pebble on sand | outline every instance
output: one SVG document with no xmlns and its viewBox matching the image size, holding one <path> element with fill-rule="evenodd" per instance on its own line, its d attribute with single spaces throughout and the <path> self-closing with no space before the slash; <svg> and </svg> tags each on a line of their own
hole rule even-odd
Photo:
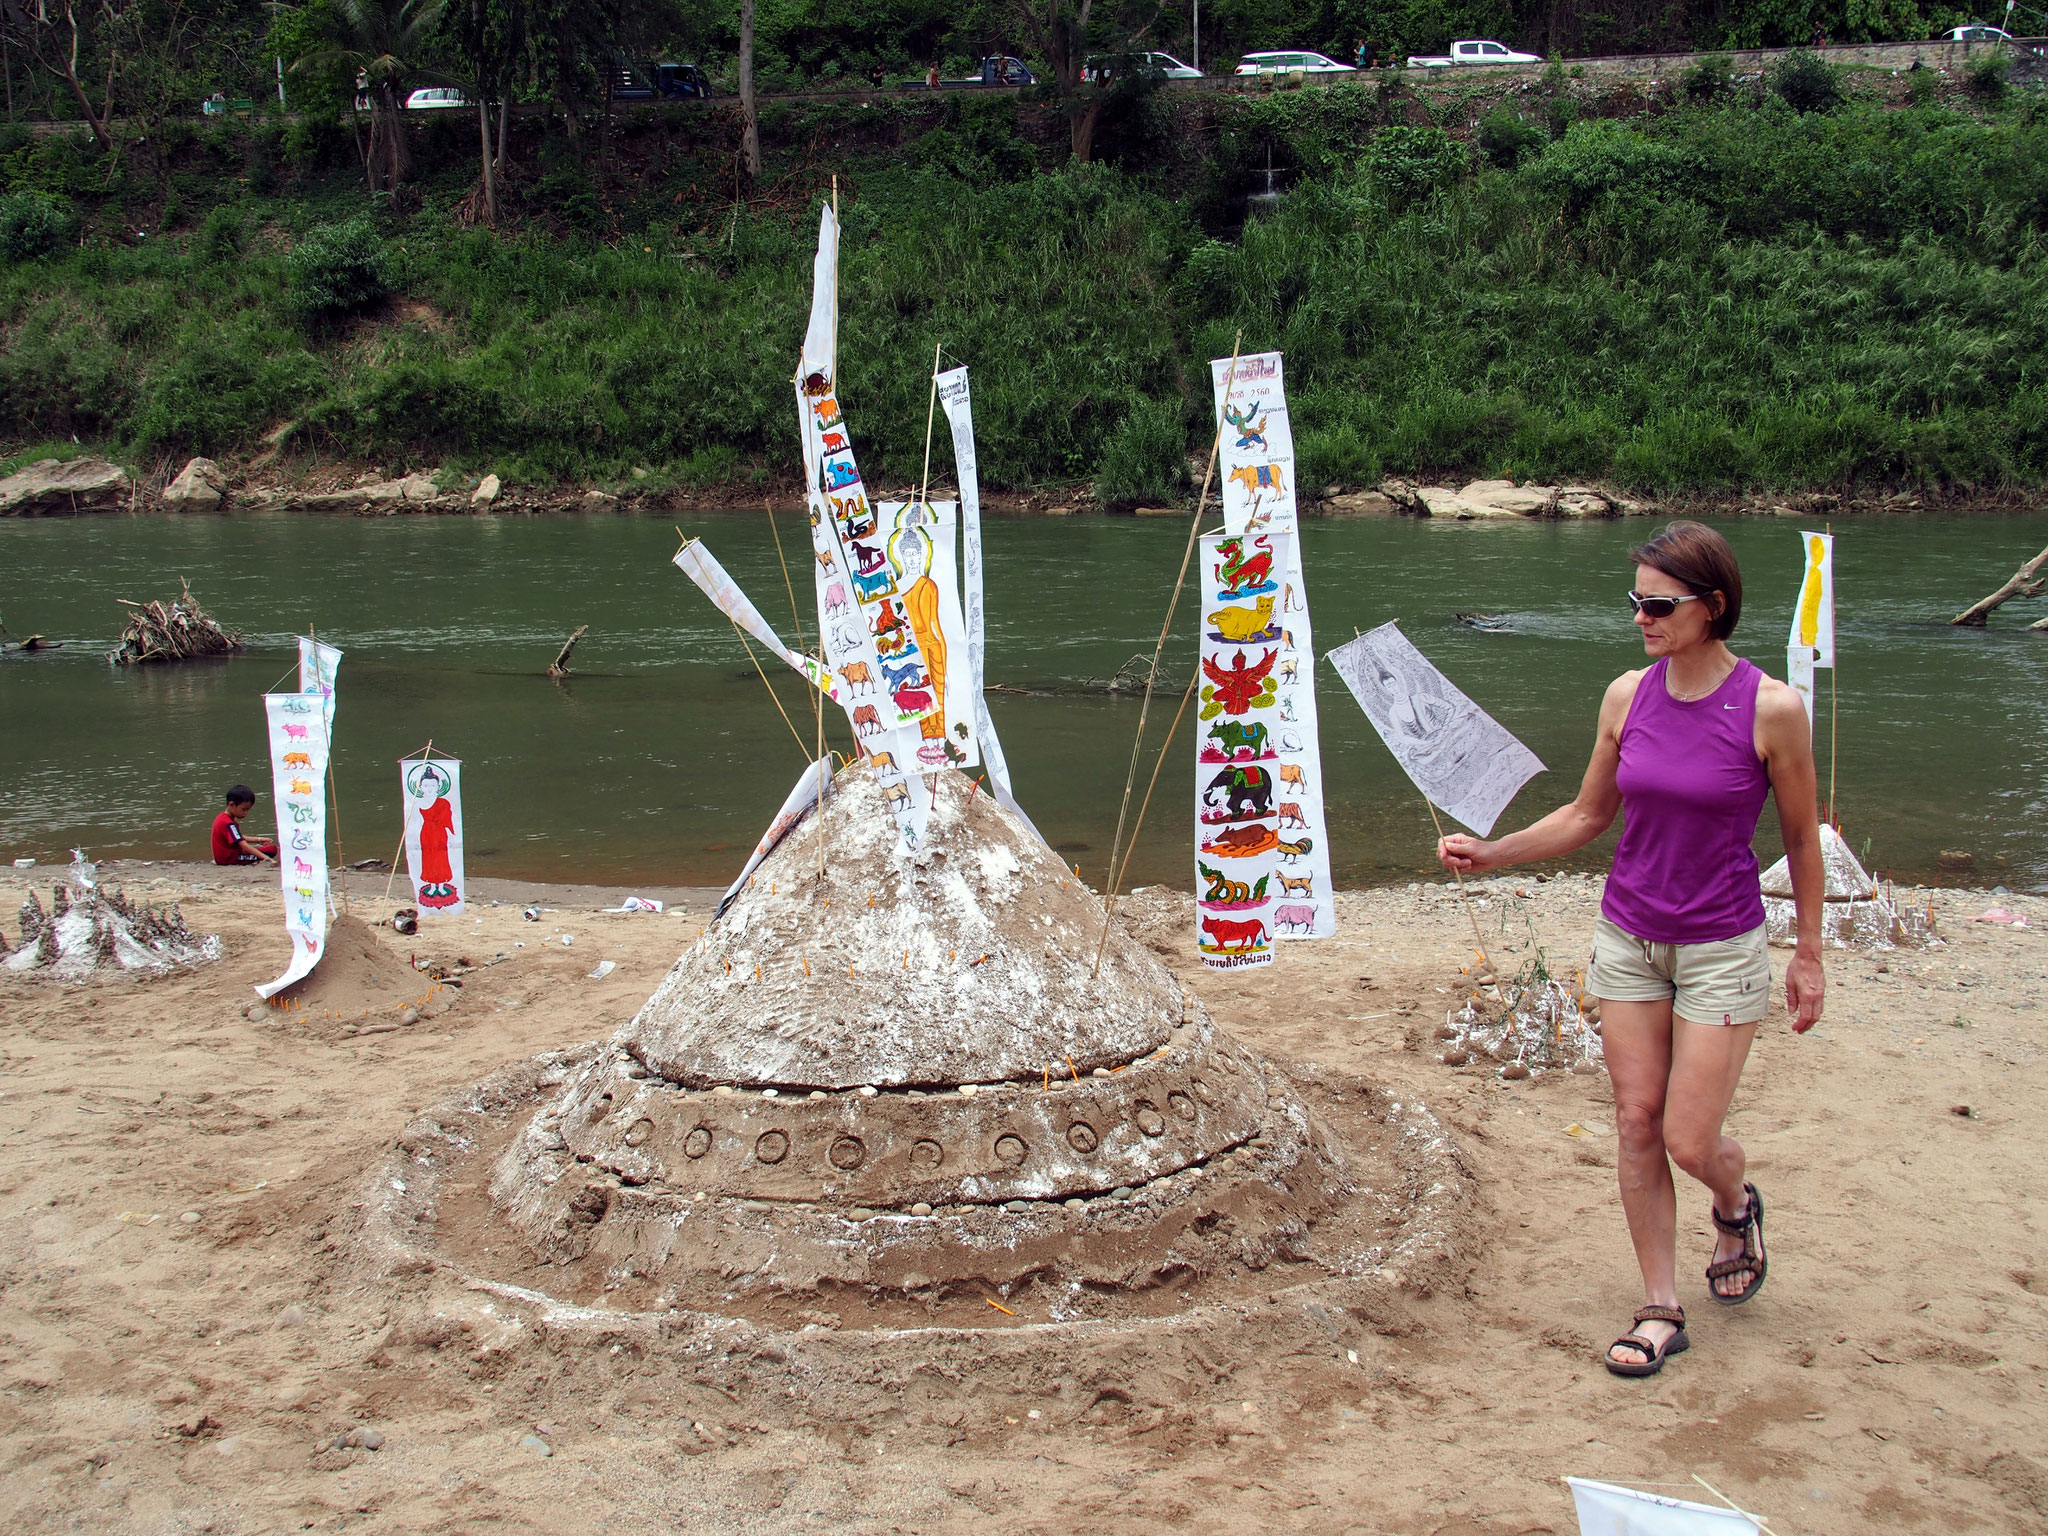
<svg viewBox="0 0 2048 1536">
<path fill-rule="evenodd" d="M 554 1453 L 551 1444 L 537 1434 L 530 1433 L 522 1437 L 519 1443 L 521 1448 L 532 1452 L 541 1458 L 550 1458 Z"/>
</svg>

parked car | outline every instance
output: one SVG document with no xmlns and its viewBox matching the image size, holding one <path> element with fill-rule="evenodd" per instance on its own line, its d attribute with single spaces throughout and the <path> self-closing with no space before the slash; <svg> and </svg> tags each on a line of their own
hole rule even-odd
<svg viewBox="0 0 2048 1536">
<path fill-rule="evenodd" d="M 663 62 L 655 65 L 655 84 L 659 95 L 665 99 L 707 99 L 715 95 L 710 81 L 701 67 L 693 63 L 677 63 Z"/>
<path fill-rule="evenodd" d="M 986 56 L 980 60 L 977 75 L 963 78 L 938 80 L 936 85 L 941 89 L 959 89 L 993 87 L 1015 87 L 1036 84 L 1036 77 L 1023 61 L 1012 56 Z M 931 80 L 902 81 L 903 88 L 927 89 L 931 87 Z"/>
<path fill-rule="evenodd" d="M 2001 28 L 1980 23 L 1972 23 L 1954 28 L 1945 35 L 1948 40 L 1966 42 L 2008 42 L 2012 40 L 2011 35 Z"/>
<path fill-rule="evenodd" d="M 1234 71 L 1235 76 L 1252 76 L 1300 73 L 1306 75 L 1331 75 L 1357 72 L 1354 66 L 1338 63 L 1317 52 L 1257 52 L 1244 55 Z"/>
<path fill-rule="evenodd" d="M 1538 64 L 1544 62 L 1539 56 L 1512 50 L 1493 40 L 1468 39 L 1454 41 L 1447 56 L 1408 56 L 1407 65 L 1414 68 L 1440 68 L 1471 65 Z"/>
<path fill-rule="evenodd" d="M 1128 55 L 1107 55 L 1088 58 L 1084 70 L 1084 77 L 1091 82 L 1097 81 L 1105 68 L 1132 67 L 1156 71 L 1166 79 L 1203 79 L 1203 72 L 1185 64 L 1172 56 L 1159 51 L 1147 51 Z"/>
<path fill-rule="evenodd" d="M 432 87 L 415 90 L 406 98 L 406 109 L 423 111 L 461 108 L 470 105 L 461 90 L 451 87 Z"/>
</svg>

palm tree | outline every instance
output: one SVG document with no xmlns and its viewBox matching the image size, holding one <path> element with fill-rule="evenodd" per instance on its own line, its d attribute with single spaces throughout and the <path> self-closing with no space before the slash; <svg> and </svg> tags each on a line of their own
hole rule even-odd
<svg viewBox="0 0 2048 1536">
<path fill-rule="evenodd" d="M 418 69 L 418 63 L 442 17 L 447 0 L 332 0 L 323 11 L 323 45 L 293 63 L 294 70 L 338 64 L 353 70 L 371 98 L 371 132 L 365 152 L 366 177 L 371 191 L 395 191 L 409 169 L 410 159 L 402 115 L 401 82 Z"/>
</svg>

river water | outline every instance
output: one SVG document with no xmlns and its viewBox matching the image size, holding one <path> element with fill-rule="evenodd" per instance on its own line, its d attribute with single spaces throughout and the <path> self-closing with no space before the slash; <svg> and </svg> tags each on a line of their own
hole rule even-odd
<svg viewBox="0 0 2048 1536">
<path fill-rule="evenodd" d="M 726 623 L 672 565 L 673 519 L 657 516 L 390 518 L 140 516 L 0 521 L 0 616 L 13 631 L 66 639 L 65 650 L 0 658 L 0 855 L 54 860 L 75 843 L 99 857 L 200 859 L 225 785 L 242 779 L 262 792 L 253 825 L 271 824 L 260 694 L 292 666 L 293 635 L 309 627 L 344 648 L 336 726 L 337 824 L 345 858 L 390 857 L 399 830 L 395 759 L 427 743 L 465 760 L 465 821 L 473 875 L 698 885 L 728 881 L 806 761 Z M 1940 849 L 1969 850 L 1978 882 L 2039 889 L 2048 883 L 2043 813 L 2048 764 L 2048 638 L 2022 631 L 2035 606 L 2021 603 L 1981 632 L 1942 624 L 2048 542 L 2048 514 L 2001 517 L 1862 517 L 1837 528 L 1840 668 L 1837 804 L 1849 843 L 1903 880 L 1935 880 Z M 1633 574 L 1625 553 L 1653 524 L 1467 523 L 1368 519 L 1310 523 L 1303 539 L 1321 648 L 1390 618 L 1548 764 L 1504 816 L 1503 829 L 1525 824 L 1571 796 L 1586 761 L 1603 684 L 1641 658 L 1623 596 Z M 1102 882 L 1139 708 L 1136 698 L 1083 691 L 1155 640 L 1186 537 L 1181 519 L 990 519 L 987 536 L 990 702 L 1024 806 L 1092 883 Z M 1326 663 L 1317 675 L 1335 871 L 1347 885 L 1407 881 L 1429 869 L 1434 836 L 1425 809 Z M 103 661 L 124 619 L 115 599 L 169 598 L 180 578 L 249 648 L 232 660 L 116 670 Z M 1799 569 L 1797 522 L 1724 521 L 1749 582 L 1736 649 L 1779 676 Z M 1189 884 L 1191 749 L 1183 722 L 1131 868 L 1133 881 Z M 787 638 L 790 608 L 768 523 L 758 515 L 697 516 L 684 530 L 704 539 Z M 567 682 L 541 675 L 563 637 L 589 624 Z M 784 668 L 770 673 L 790 715 L 811 734 L 798 678 Z M 1167 667 L 1184 684 L 1194 647 L 1185 604 Z M 1454 621 L 1460 610 L 1507 616 L 1510 630 L 1483 634 Z M 792 557 L 806 556 L 800 523 L 786 514 L 779 529 Z M 1179 700 L 1178 686 L 1154 708 L 1155 739 Z M 1826 672 L 1819 754 L 1827 790 Z M 1611 837 L 1576 862 L 1598 868 Z M 1776 857 L 1768 812 L 1758 848 Z"/>
</svg>

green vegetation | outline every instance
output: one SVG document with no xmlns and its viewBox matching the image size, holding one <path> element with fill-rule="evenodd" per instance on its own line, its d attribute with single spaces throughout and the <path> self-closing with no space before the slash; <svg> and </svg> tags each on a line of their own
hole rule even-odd
<svg viewBox="0 0 2048 1536">
<path fill-rule="evenodd" d="M 1243 345 L 1286 351 L 1303 484 L 1370 484 L 1383 473 L 1599 477 L 1654 491 L 1888 483 L 2039 484 L 2048 479 L 2048 392 L 2035 361 L 2048 350 L 2048 126 L 2029 91 L 1893 110 L 1858 97 L 1833 110 L 1796 110 L 1780 76 L 1769 89 L 1674 90 L 1661 116 L 1564 115 L 1538 95 L 1427 125 L 1412 94 L 1355 87 L 1216 101 L 1134 97 L 1097 135 L 1108 165 L 1064 162 L 1066 128 L 1053 109 L 1003 99 L 768 109 L 762 126 L 775 198 L 730 202 L 730 120 L 701 109 L 659 109 L 592 145 L 523 119 L 507 153 L 508 226 L 494 232 L 455 221 L 475 182 L 476 120 L 414 125 L 419 200 L 367 214 L 359 161 L 339 134 L 206 130 L 150 166 L 108 169 L 82 138 L 0 139 L 0 436 L 14 443 L 79 434 L 139 455 L 249 451 L 274 440 L 395 464 L 485 467 L 527 481 L 654 469 L 647 484 L 727 484 L 794 465 L 789 367 L 803 323 L 822 164 L 839 170 L 844 191 L 842 396 L 870 478 L 899 485 L 919 472 L 932 345 L 972 364 L 984 479 L 997 486 L 1091 479 L 1113 504 L 1179 496 L 1207 437 L 1207 360 Z M 1269 152 L 1288 192 L 1275 212 L 1241 222 Z M 59 245 L 10 231 L 64 229 Z"/>
</svg>

